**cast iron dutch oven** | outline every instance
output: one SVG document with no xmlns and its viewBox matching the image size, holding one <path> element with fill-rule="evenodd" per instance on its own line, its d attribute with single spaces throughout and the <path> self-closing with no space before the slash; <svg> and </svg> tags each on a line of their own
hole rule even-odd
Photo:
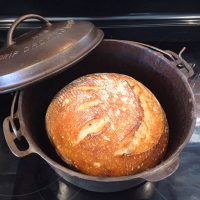
<svg viewBox="0 0 200 200">
<path fill-rule="evenodd" d="M 5 136 L 7 143 L 11 150 L 16 156 L 21 157 L 34 153 L 40 156 L 65 180 L 77 186 L 88 190 L 102 192 L 110 192 L 124 190 L 135 186 L 144 181 L 159 181 L 171 175 L 179 167 L 179 158 L 181 152 L 188 142 L 193 132 L 195 124 L 195 107 L 194 96 L 188 82 L 188 78 L 192 76 L 193 71 L 190 65 L 182 58 L 181 53 L 178 55 L 170 51 L 164 51 L 148 45 L 130 41 L 114 40 L 105 40 L 101 41 L 103 37 L 102 31 L 94 27 L 94 25 L 88 22 L 70 20 L 62 23 L 52 24 L 42 17 L 37 15 L 26 15 L 15 21 L 8 32 L 7 47 L 2 49 L 0 52 L 1 65 L 0 70 L 0 92 L 3 93 L 21 89 L 15 95 L 10 115 L 4 121 L 3 127 Z M 45 114 L 48 106 L 55 94 L 62 88 L 73 80 L 83 75 L 96 72 L 113 72 L 126 74 L 136 79 L 144 84 L 155 94 L 165 111 L 168 119 L 170 132 L 167 154 L 162 162 L 155 167 L 149 170 L 135 175 L 119 177 L 99 177 L 89 176 L 73 170 L 59 158 L 47 137 L 45 126 Z M 38 19 L 46 23 L 42 28 L 26 34 L 13 41 L 12 39 L 13 31 L 19 23 L 28 18 Z M 20 140 L 23 136 L 28 144 L 28 148 L 24 150 L 20 150 L 16 144 L 15 140 Z M 19 127 L 15 127 L 17 119 L 19 123 Z M 44 80 L 47 76 L 52 78 Z"/>
</svg>

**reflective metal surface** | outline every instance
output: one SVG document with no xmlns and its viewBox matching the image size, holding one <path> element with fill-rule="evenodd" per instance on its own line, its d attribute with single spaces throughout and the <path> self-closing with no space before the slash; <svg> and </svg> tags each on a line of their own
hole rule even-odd
<svg viewBox="0 0 200 200">
<path fill-rule="evenodd" d="M 112 16 L 87 16 L 79 17 L 75 16 L 71 17 L 70 16 L 60 17 L 46 17 L 48 21 L 55 22 L 59 22 L 74 19 L 72 20 L 91 21 L 101 28 L 117 28 L 140 27 L 155 27 L 178 26 L 199 26 L 200 24 L 200 14 L 179 14 L 147 13 L 133 13 L 135 14 Z M 12 23 L 14 22 L 15 18 L 11 17 L 1 17 L 0 20 L 0 28 L 4 29 L 9 28 Z M 20 29 L 24 29 L 34 27 L 32 28 L 40 27 L 40 23 L 33 19 L 31 21 L 31 19 L 24 23 L 20 26 Z"/>
</svg>

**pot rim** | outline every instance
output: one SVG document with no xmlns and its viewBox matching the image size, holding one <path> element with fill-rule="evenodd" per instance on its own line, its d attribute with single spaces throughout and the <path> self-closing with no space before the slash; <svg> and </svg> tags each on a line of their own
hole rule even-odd
<svg viewBox="0 0 200 200">
<path fill-rule="evenodd" d="M 112 42 L 125 43 L 130 45 L 134 45 L 140 48 L 146 49 L 156 56 L 165 61 L 168 65 L 170 67 L 174 70 L 177 75 L 178 76 L 182 79 L 190 94 L 192 107 L 191 112 L 192 122 L 190 126 L 188 134 L 184 141 L 174 153 L 164 161 L 152 168 L 148 170 L 133 175 L 114 177 L 105 177 L 93 176 L 85 174 L 82 173 L 63 166 L 52 159 L 42 151 L 32 138 L 30 137 L 29 132 L 24 122 L 22 114 L 22 103 L 23 99 L 24 91 L 21 91 L 19 96 L 18 105 L 18 111 L 21 128 L 22 135 L 27 139 L 28 143 L 32 145 L 31 147 L 32 153 L 36 153 L 55 169 L 60 170 L 70 176 L 79 178 L 90 181 L 103 182 L 118 182 L 130 180 L 135 179 L 145 179 L 145 178 L 159 173 L 159 170 L 162 174 L 162 170 L 167 168 L 171 166 L 178 158 L 179 160 L 179 155 L 183 149 L 189 141 L 193 133 L 195 127 L 196 121 L 196 104 L 194 94 L 188 82 L 188 80 L 185 76 L 176 66 L 173 62 L 169 60 L 161 54 L 155 51 L 141 45 L 135 43 L 131 41 L 124 40 L 106 39 L 107 40 L 103 40 L 103 42 Z"/>
</svg>

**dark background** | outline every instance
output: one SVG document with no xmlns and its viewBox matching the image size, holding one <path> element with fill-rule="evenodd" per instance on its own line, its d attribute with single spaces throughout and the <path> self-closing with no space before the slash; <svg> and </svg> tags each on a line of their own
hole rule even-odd
<svg viewBox="0 0 200 200">
<path fill-rule="evenodd" d="M 0 0 L 0 16 L 12 16 L 21 15 L 25 13 L 36 13 L 45 16 L 60 16 L 58 17 L 67 16 L 101 16 L 124 15 L 133 15 L 137 13 L 174 13 L 178 14 L 183 13 L 198 13 L 200 10 L 200 1 L 196 0 L 149 0 L 102 0 L 56 0 L 52 1 L 48 0 Z"/>
</svg>

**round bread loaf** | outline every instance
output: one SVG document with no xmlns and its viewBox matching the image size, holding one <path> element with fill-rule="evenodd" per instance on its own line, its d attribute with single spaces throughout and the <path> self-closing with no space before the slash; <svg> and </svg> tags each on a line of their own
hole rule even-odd
<svg viewBox="0 0 200 200">
<path fill-rule="evenodd" d="M 46 127 L 49 137 L 57 152 L 65 162 L 71 165 L 81 172 L 89 175 L 100 176 L 121 176 L 134 174 L 146 170 L 155 166 L 161 161 L 166 151 L 168 140 L 168 125 L 165 114 L 161 106 L 153 94 L 142 84 L 129 76 L 115 73 L 97 73 L 84 76 L 75 80 L 62 89 L 55 97 L 49 105 L 46 115 Z"/>
</svg>

